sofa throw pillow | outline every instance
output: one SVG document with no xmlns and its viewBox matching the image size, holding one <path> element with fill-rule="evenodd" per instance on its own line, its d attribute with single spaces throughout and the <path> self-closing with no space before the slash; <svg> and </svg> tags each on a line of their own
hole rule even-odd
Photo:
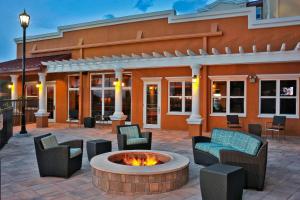
<svg viewBox="0 0 300 200">
<path fill-rule="evenodd" d="M 52 148 L 58 146 L 58 143 L 56 137 L 54 135 L 50 135 L 50 136 L 45 137 L 41 139 L 42 144 L 44 149 L 47 149 Z"/>
<path fill-rule="evenodd" d="M 123 134 L 127 135 L 127 139 L 135 138 L 139 138 L 139 132 L 137 126 L 127 126 L 123 127 L 120 127 L 120 133 Z"/>
</svg>

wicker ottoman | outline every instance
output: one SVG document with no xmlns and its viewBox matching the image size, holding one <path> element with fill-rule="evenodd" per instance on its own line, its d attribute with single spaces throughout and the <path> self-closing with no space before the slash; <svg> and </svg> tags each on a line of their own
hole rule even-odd
<svg viewBox="0 0 300 200">
<path fill-rule="evenodd" d="M 104 153 L 109 152 L 111 152 L 112 148 L 112 146 L 111 141 L 106 140 L 102 139 L 97 139 L 99 140 L 93 140 L 87 141 L 87 150 L 88 158 L 89 162 L 94 156 Z"/>
<path fill-rule="evenodd" d="M 204 168 L 200 170 L 200 184 L 202 196 L 202 200 L 241 200 L 243 195 L 244 179 L 244 170 L 240 167 L 228 165 L 220 164 L 215 164 L 208 167 Z"/>
</svg>

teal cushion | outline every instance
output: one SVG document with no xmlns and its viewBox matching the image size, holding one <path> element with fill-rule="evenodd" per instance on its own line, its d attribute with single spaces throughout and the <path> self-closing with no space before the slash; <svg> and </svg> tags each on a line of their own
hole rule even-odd
<svg viewBox="0 0 300 200">
<path fill-rule="evenodd" d="M 82 152 L 81 148 L 70 148 L 70 158 L 73 158 L 81 154 Z"/>
<path fill-rule="evenodd" d="M 219 159 L 220 159 L 220 151 L 223 150 L 231 150 L 235 151 L 237 150 L 229 146 L 213 146 L 215 147 L 211 147 L 208 152 L 213 155 Z"/>
<path fill-rule="evenodd" d="M 59 145 L 55 136 L 53 135 L 48 136 L 43 138 L 41 138 L 41 142 L 43 146 L 44 149 L 48 149 L 50 148 L 57 147 Z"/>
<path fill-rule="evenodd" d="M 232 137 L 233 137 L 233 131 L 222 129 L 214 128 L 216 129 L 213 129 L 211 138 L 211 142 L 218 144 L 220 144 L 226 146 L 230 146 L 230 142 Z"/>
<path fill-rule="evenodd" d="M 202 151 L 209 152 L 209 149 L 213 147 L 220 146 L 220 144 L 213 143 L 211 142 L 212 143 L 208 142 L 200 142 L 195 145 L 195 149 L 201 150 Z"/>
<path fill-rule="evenodd" d="M 147 138 L 130 138 L 132 139 L 127 139 L 127 145 L 142 144 L 144 144 L 148 142 Z"/>
<path fill-rule="evenodd" d="M 258 139 L 249 135 L 244 134 L 240 132 L 236 131 L 235 133 L 234 131 L 234 135 L 232 138 L 230 146 L 242 152 L 252 155 L 257 155 L 259 149 L 261 145 L 261 141 Z"/>
<path fill-rule="evenodd" d="M 135 138 L 139 138 L 139 131 L 137 126 L 126 126 L 124 127 L 120 127 L 119 129 L 121 134 L 123 134 L 127 135 L 127 139 Z"/>
</svg>

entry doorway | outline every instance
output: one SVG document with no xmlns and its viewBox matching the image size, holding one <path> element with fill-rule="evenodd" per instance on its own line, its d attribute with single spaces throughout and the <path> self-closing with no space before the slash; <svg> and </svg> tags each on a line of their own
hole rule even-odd
<svg viewBox="0 0 300 200">
<path fill-rule="evenodd" d="M 153 78 L 143 78 L 144 82 L 143 111 L 143 127 L 146 128 L 161 128 L 161 78 L 155 78 L 157 77 Z"/>
<path fill-rule="evenodd" d="M 47 111 L 49 114 L 48 118 L 48 122 L 56 122 L 56 88 L 55 83 L 47 83 L 46 88 L 47 107 Z"/>
</svg>

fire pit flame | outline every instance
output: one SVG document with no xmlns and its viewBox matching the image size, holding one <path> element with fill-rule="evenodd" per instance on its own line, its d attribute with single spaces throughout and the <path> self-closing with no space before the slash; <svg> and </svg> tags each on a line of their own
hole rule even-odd
<svg viewBox="0 0 300 200">
<path fill-rule="evenodd" d="M 144 154 L 144 156 L 143 157 L 134 155 L 128 155 L 128 154 L 124 156 L 123 160 L 124 164 L 131 166 L 153 166 L 158 164 L 159 162 L 159 161 L 156 157 L 156 156 L 148 154 Z"/>
</svg>

